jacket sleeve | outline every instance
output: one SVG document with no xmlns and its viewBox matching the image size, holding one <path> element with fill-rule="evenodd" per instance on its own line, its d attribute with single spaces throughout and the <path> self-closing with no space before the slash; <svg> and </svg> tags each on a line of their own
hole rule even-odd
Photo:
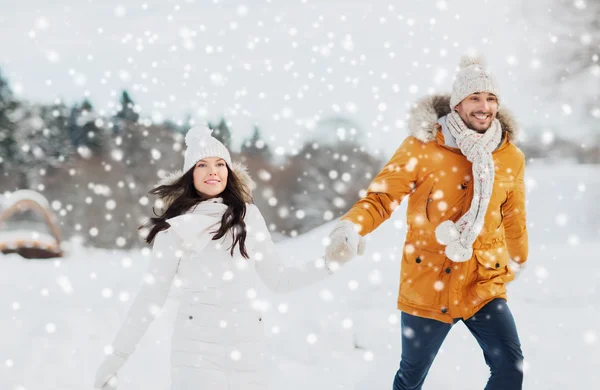
<svg viewBox="0 0 600 390">
<path fill-rule="evenodd" d="M 508 194 L 507 201 L 503 204 L 502 209 L 504 217 L 503 222 L 508 251 L 512 259 L 517 262 L 522 264 L 527 260 L 528 254 L 528 235 L 526 223 L 525 194 L 524 172 L 525 168 L 525 161 L 523 156 L 523 160 L 516 177 L 516 182 L 514 187 Z"/>
<path fill-rule="evenodd" d="M 140 290 L 132 304 L 124 321 L 113 343 L 113 349 L 119 353 L 129 356 L 135 349 L 137 345 L 158 312 L 162 308 L 167 297 L 173 280 L 176 274 L 181 254 L 175 237 L 170 231 L 162 231 L 157 234 L 154 241 L 150 262 L 144 277 Z"/>
<path fill-rule="evenodd" d="M 374 179 L 367 190 L 366 196 L 357 202 L 341 219 L 350 221 L 360 226 L 359 234 L 363 236 L 370 233 L 391 216 L 392 213 L 405 197 L 412 191 L 416 184 L 419 170 L 418 163 L 419 156 L 415 151 L 419 150 L 420 141 L 411 136 L 406 138 L 389 161 Z"/>
<path fill-rule="evenodd" d="M 250 249 L 249 254 L 255 261 L 255 269 L 260 278 L 267 286 L 271 290 L 277 293 L 284 293 L 292 291 L 317 283 L 332 274 L 330 270 L 322 259 L 310 260 L 298 266 L 287 266 L 283 263 L 281 255 L 276 249 L 275 245 L 272 240 L 264 219 L 257 207 L 250 203 L 247 207 L 247 217 L 245 220 L 247 232 L 247 240 L 250 241 L 247 247 Z"/>
</svg>

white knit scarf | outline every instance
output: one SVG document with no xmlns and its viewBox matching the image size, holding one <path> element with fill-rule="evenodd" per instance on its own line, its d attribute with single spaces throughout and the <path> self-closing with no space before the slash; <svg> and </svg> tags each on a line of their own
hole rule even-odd
<svg viewBox="0 0 600 390">
<path fill-rule="evenodd" d="M 486 214 L 493 188 L 495 169 L 492 153 L 500 143 L 502 134 L 501 123 L 495 118 L 488 130 L 484 133 L 479 133 L 467 127 L 457 112 L 453 112 L 447 115 L 446 122 L 448 129 L 454 137 L 462 153 L 472 164 L 472 170 L 474 185 L 474 193 L 470 208 L 456 223 L 450 220 L 443 221 L 435 230 L 437 242 L 446 245 L 445 254 L 451 260 L 457 262 L 463 262 L 471 259 L 473 252 L 472 246 L 483 227 Z"/>
<path fill-rule="evenodd" d="M 216 232 L 220 227 L 222 217 L 228 206 L 224 204 L 222 198 L 213 198 L 199 203 L 188 213 L 166 220 L 171 226 L 171 228 L 181 240 L 184 248 L 193 250 L 194 251 L 200 253 L 213 238 Z"/>
</svg>

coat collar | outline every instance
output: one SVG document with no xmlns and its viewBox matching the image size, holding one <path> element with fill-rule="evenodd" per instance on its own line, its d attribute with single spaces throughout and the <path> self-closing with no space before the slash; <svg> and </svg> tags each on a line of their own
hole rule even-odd
<svg viewBox="0 0 600 390">
<path fill-rule="evenodd" d="M 433 141 L 439 138 L 437 134 L 441 135 L 440 127 L 437 123 L 438 119 L 450 113 L 450 95 L 431 95 L 417 101 L 411 110 L 409 122 L 409 131 L 412 136 L 425 143 Z M 518 125 L 512 114 L 503 107 L 498 111 L 497 118 L 500 122 L 503 132 L 503 144 L 507 141 L 513 141 L 517 139 L 518 133 Z"/>
</svg>

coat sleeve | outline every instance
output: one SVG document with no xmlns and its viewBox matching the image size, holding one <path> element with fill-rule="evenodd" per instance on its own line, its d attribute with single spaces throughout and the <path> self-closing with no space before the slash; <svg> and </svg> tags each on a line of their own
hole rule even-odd
<svg viewBox="0 0 600 390">
<path fill-rule="evenodd" d="M 521 165 L 517 174 L 515 186 L 508 194 L 507 201 L 503 204 L 502 209 L 504 217 L 503 222 L 508 250 L 511 257 L 514 261 L 522 264 L 527 260 L 528 254 L 528 235 L 526 223 L 525 194 L 524 172 L 525 168 L 525 160 L 523 155 Z"/>
<path fill-rule="evenodd" d="M 366 196 L 357 202 L 341 219 L 350 221 L 360 226 L 359 234 L 363 236 L 370 233 L 391 216 L 392 213 L 401 202 L 415 187 L 418 177 L 419 170 L 418 163 L 419 156 L 417 152 L 420 141 L 411 136 L 404 141 L 389 161 L 374 179 L 367 190 Z"/>
<path fill-rule="evenodd" d="M 287 266 L 283 263 L 281 254 L 276 249 L 275 245 L 272 240 L 264 219 L 257 207 L 251 203 L 247 207 L 247 216 L 245 220 L 250 251 L 249 255 L 255 260 L 255 269 L 260 278 L 267 286 L 271 290 L 277 293 L 284 293 L 296 290 L 311 285 L 320 281 L 333 274 L 322 259 L 310 260 L 299 266 Z"/>
<path fill-rule="evenodd" d="M 140 290 L 132 304 L 124 321 L 113 343 L 113 349 L 119 353 L 129 355 L 134 351 L 137 345 L 158 312 L 165 302 L 177 271 L 181 252 L 177 244 L 176 238 L 170 231 L 162 231 L 157 234 L 154 241 L 150 262 L 144 277 Z"/>
</svg>

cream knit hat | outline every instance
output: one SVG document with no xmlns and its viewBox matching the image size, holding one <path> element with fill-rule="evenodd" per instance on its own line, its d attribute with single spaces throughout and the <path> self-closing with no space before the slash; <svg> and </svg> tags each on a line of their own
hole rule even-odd
<svg viewBox="0 0 600 390">
<path fill-rule="evenodd" d="M 191 168 L 200 160 L 204 158 L 213 157 L 221 158 L 226 161 L 227 164 L 231 169 L 232 165 L 231 157 L 227 148 L 218 140 L 212 136 L 212 130 L 205 126 L 195 126 L 188 131 L 185 137 L 185 142 L 187 147 L 185 153 L 183 172 L 185 173 Z"/>
<path fill-rule="evenodd" d="M 454 82 L 450 102 L 451 111 L 464 99 L 471 94 L 478 92 L 486 92 L 494 94 L 497 98 L 500 105 L 499 90 L 495 76 L 486 69 L 481 59 L 468 56 L 463 56 L 459 62 L 460 69 Z"/>
</svg>

